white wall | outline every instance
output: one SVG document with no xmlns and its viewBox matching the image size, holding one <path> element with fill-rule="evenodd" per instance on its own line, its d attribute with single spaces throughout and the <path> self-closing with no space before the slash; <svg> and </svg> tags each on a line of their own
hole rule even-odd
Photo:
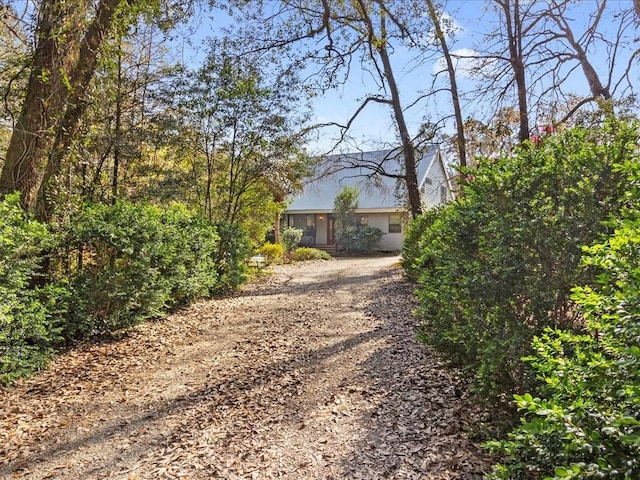
<svg viewBox="0 0 640 480">
<path fill-rule="evenodd" d="M 368 216 L 368 226 L 379 228 L 384 234 L 381 239 L 378 250 L 383 251 L 395 251 L 401 249 L 403 233 L 388 233 L 389 215 L 388 213 L 380 214 L 376 213 L 362 214 Z"/>
<path fill-rule="evenodd" d="M 446 201 L 451 200 L 450 195 L 452 194 L 448 191 L 448 187 L 445 173 L 440 162 L 436 161 L 427 174 L 427 178 L 431 179 L 431 185 L 425 182 L 423 186 L 423 200 L 427 208 L 428 208 L 441 204 L 441 187 L 446 187 L 447 193 Z"/>
</svg>

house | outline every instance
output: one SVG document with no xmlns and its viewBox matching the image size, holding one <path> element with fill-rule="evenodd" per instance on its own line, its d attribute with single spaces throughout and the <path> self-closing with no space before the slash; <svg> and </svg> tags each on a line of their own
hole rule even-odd
<svg viewBox="0 0 640 480">
<path fill-rule="evenodd" d="M 355 212 L 359 224 L 380 228 L 384 234 L 379 245 L 379 251 L 400 251 L 408 215 L 405 181 L 397 176 L 403 173 L 402 153 L 399 149 L 332 155 L 324 158 L 312 178 L 307 181 L 301 194 L 293 198 L 282 218 L 282 225 L 303 229 L 304 234 L 301 244 L 323 249 L 329 251 L 335 251 L 335 239 L 336 227 L 333 212 L 334 200 L 344 186 L 357 186 L 360 192 L 358 206 Z M 436 146 L 431 146 L 418 155 L 417 169 L 419 186 L 425 209 L 453 199 L 452 184 L 440 151 Z M 383 176 L 380 171 L 395 176 Z"/>
</svg>

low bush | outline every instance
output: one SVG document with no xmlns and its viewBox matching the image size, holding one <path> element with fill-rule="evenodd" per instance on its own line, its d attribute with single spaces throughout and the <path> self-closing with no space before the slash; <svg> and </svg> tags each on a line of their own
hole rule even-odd
<svg viewBox="0 0 640 480">
<path fill-rule="evenodd" d="M 303 230 L 292 227 L 285 227 L 280 234 L 280 242 L 284 249 L 284 254 L 289 255 L 301 241 L 303 234 Z"/>
<path fill-rule="evenodd" d="M 640 165 L 637 161 L 621 165 L 622 170 L 629 172 L 634 186 L 628 193 L 628 201 L 635 204 L 616 225 L 615 233 L 605 241 L 584 249 L 584 266 L 598 272 L 597 287 L 585 286 L 573 289 L 573 298 L 587 320 L 585 332 L 576 332 L 549 328 L 533 342 L 534 354 L 527 359 L 540 379 L 540 389 L 533 394 L 516 395 L 516 403 L 524 415 L 521 426 L 513 431 L 507 440 L 490 444 L 494 452 L 508 455 L 509 462 L 495 466 L 492 478 L 509 479 L 543 478 L 558 479 L 640 479 L 640 214 L 636 209 L 640 198 Z"/>
<path fill-rule="evenodd" d="M 284 247 L 280 244 L 275 244 L 270 242 L 266 242 L 259 250 L 259 252 L 265 259 L 265 264 L 269 265 L 282 259 L 284 252 Z"/>
<path fill-rule="evenodd" d="M 379 244 L 381 239 L 384 234 L 379 228 L 366 226 L 343 226 L 336 234 L 336 239 L 339 247 L 344 250 L 347 254 L 365 255 L 373 252 Z"/>
<path fill-rule="evenodd" d="M 120 202 L 113 206 L 103 205 L 86 206 L 71 218 L 65 241 L 64 258 L 60 258 L 60 264 L 66 264 L 66 275 L 72 288 L 74 301 L 63 330 L 66 339 L 76 339 L 107 334 L 163 314 L 169 309 L 186 304 L 195 299 L 232 290 L 244 280 L 244 261 L 248 247 L 246 239 L 238 229 L 230 225 L 214 224 L 178 204 L 164 210 L 150 205 L 135 205 L 125 202 Z"/>
<path fill-rule="evenodd" d="M 113 205 L 87 205 L 73 215 L 55 238 L 45 226 L 31 219 L 21 208 L 17 196 L 9 195 L 0 205 L 0 383 L 7 383 L 42 367 L 51 353 L 63 343 L 93 336 L 108 335 L 201 297 L 227 292 L 238 287 L 245 278 L 245 259 L 249 250 L 247 237 L 236 225 L 213 224 L 179 204 L 163 209 L 149 205 L 134 205 L 123 201 Z"/>
<path fill-rule="evenodd" d="M 329 260 L 332 258 L 330 254 L 321 250 L 312 248 L 304 247 L 298 247 L 293 251 L 292 256 L 292 260 L 300 262 L 304 261 L 315 260 Z"/>
</svg>

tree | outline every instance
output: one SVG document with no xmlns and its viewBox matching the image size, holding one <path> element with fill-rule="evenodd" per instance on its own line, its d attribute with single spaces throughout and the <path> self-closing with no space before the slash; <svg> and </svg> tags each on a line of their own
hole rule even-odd
<svg viewBox="0 0 640 480">
<path fill-rule="evenodd" d="M 94 1 L 75 0 L 71 1 L 53 0 L 39 3 L 38 7 L 34 41 L 35 45 L 30 64 L 30 70 L 24 100 L 11 137 L 4 166 L 0 175 L 0 194 L 19 190 L 24 208 L 37 212 L 40 218 L 47 219 L 51 212 L 47 197 L 50 184 L 59 172 L 64 158 L 67 154 L 77 131 L 81 120 L 91 100 L 88 95 L 90 84 L 96 72 L 104 45 L 113 35 L 116 25 L 122 32 L 143 13 L 160 16 L 164 9 L 174 15 L 173 11 L 189 5 L 189 1 L 172 3 L 165 5 L 155 0 L 104 0 Z"/>
<path fill-rule="evenodd" d="M 440 45 L 444 59 L 446 63 L 446 70 L 449 78 L 450 90 L 454 112 L 456 127 L 456 139 L 455 144 L 457 148 L 460 167 L 467 167 L 467 158 L 465 132 L 465 127 L 462 113 L 459 90 L 457 84 L 456 73 L 451 52 L 450 52 L 447 40 L 441 24 L 441 15 L 436 9 L 433 0 L 425 0 L 427 5 L 430 18 L 434 25 L 435 35 L 437 40 Z"/>
<path fill-rule="evenodd" d="M 239 56 L 233 53 L 233 44 L 214 42 L 204 65 L 197 70 L 187 74 L 184 91 L 180 92 L 176 110 L 180 136 L 189 143 L 182 143 L 182 157 L 191 149 L 193 185 L 198 186 L 200 207 L 209 218 L 243 225 L 253 230 L 253 239 L 257 242 L 271 222 L 282 211 L 284 198 L 299 187 L 300 179 L 306 172 L 307 158 L 301 147 L 305 135 L 297 130 L 304 121 L 305 112 L 301 111 L 295 77 L 288 73 L 270 75 L 264 65 L 251 55 Z"/>
<path fill-rule="evenodd" d="M 411 105 L 403 101 L 396 76 L 398 69 L 392 58 L 395 48 L 404 48 L 417 41 L 408 41 L 413 36 L 419 36 L 429 23 L 425 8 L 415 4 L 408 5 L 404 2 L 391 0 L 352 0 L 348 1 L 324 0 L 315 8 L 300 0 L 283 0 L 277 13 L 262 11 L 252 4 L 254 20 L 268 26 L 259 30 L 271 32 L 269 37 L 261 38 L 244 30 L 243 34 L 250 37 L 253 50 L 263 52 L 279 49 L 291 54 L 291 46 L 295 44 L 302 53 L 291 61 L 295 65 L 316 62 L 318 69 L 312 77 L 321 90 L 335 86 L 349 78 L 350 72 L 358 67 L 371 81 L 376 90 L 364 97 L 352 116 L 345 122 L 329 122 L 315 127 L 335 127 L 341 132 L 336 147 L 346 139 L 353 125 L 371 105 L 381 105 L 389 109 L 400 145 L 404 164 L 403 180 L 406 185 L 410 209 L 414 216 L 421 212 L 422 207 L 416 171 L 418 136 L 411 134 L 406 117 L 406 109 Z M 370 171 L 372 176 L 388 175 L 383 162 Z"/>
<path fill-rule="evenodd" d="M 36 42 L 25 99 L 10 141 L 6 159 L 0 178 L 0 192 L 7 193 L 16 190 L 22 194 L 22 204 L 31 211 L 39 204 L 41 217 L 47 217 L 45 176 L 49 178 L 56 174 L 87 104 L 84 94 L 95 71 L 101 46 L 108 36 L 118 9 L 136 0 L 101 0 L 93 10 L 93 2 L 66 2 L 54 0 L 40 4 L 36 29 Z"/>
</svg>

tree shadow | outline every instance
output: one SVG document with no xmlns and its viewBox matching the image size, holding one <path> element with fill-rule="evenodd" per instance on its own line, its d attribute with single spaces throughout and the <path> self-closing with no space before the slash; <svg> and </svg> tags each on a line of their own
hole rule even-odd
<svg viewBox="0 0 640 480">
<path fill-rule="evenodd" d="M 427 346 L 416 342 L 416 321 L 411 312 L 417 307 L 412 292 L 416 285 L 407 284 L 397 272 L 370 295 L 367 313 L 383 322 L 378 334 L 387 338 L 386 346 L 377 350 L 361 367 L 355 382 L 370 386 L 369 395 L 378 399 L 375 406 L 358 420 L 363 436 L 342 465 L 343 478 L 382 479 L 481 479 L 490 465 L 486 453 L 469 438 L 468 434 L 482 413 L 469 399 L 466 387 L 435 353 Z"/>
</svg>

